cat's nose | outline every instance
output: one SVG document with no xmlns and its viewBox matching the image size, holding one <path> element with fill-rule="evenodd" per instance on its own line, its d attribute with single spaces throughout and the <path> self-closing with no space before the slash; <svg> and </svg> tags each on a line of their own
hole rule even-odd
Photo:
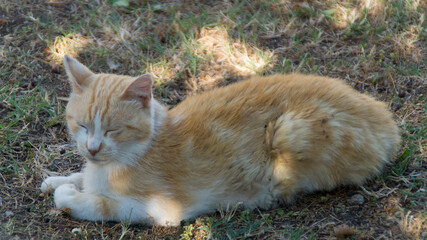
<svg viewBox="0 0 427 240">
<path fill-rule="evenodd" d="M 89 153 L 93 156 L 94 156 L 99 152 L 99 148 L 97 149 L 88 149 Z"/>
<path fill-rule="evenodd" d="M 98 139 L 90 138 L 85 143 L 86 148 L 91 155 L 94 156 L 102 149 L 102 142 L 97 140 Z"/>
</svg>

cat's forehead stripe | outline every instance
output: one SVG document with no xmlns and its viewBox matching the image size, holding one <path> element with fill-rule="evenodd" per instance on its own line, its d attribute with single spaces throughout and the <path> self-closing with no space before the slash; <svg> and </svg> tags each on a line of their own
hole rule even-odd
<svg viewBox="0 0 427 240">
<path fill-rule="evenodd" d="M 100 82 L 99 76 L 98 78 L 95 82 L 93 87 L 92 88 L 92 93 L 91 98 L 89 104 L 89 120 L 92 120 L 93 118 L 93 114 L 92 114 L 94 106 L 94 104 L 96 97 L 96 89 L 98 89 L 98 86 Z"/>
<path fill-rule="evenodd" d="M 110 105 L 111 97 L 112 95 L 120 84 L 122 82 L 119 80 L 115 81 L 114 82 L 113 80 L 114 84 L 108 88 L 111 88 L 108 90 L 110 90 L 108 94 L 105 99 L 104 99 L 106 103 L 103 110 L 101 114 L 101 121 L 104 121 L 104 118 L 109 109 Z"/>
<path fill-rule="evenodd" d="M 119 85 L 122 81 L 115 81 L 108 75 L 101 74 L 97 76 L 94 84 L 91 89 L 91 98 L 89 104 L 88 113 L 89 121 L 93 121 L 95 116 L 95 112 L 101 111 L 101 121 L 103 121 L 105 115 L 108 111 L 111 97 L 115 90 Z M 113 85 L 109 86 L 108 82 L 113 82 Z"/>
</svg>

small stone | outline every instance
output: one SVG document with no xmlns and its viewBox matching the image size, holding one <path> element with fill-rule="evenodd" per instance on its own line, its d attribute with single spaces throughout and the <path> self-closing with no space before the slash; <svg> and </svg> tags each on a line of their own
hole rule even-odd
<svg viewBox="0 0 427 240">
<path fill-rule="evenodd" d="M 71 232 L 74 234 L 81 234 L 82 232 L 83 231 L 79 228 L 73 228 Z"/>
<path fill-rule="evenodd" d="M 6 211 L 5 214 L 7 217 L 13 216 L 14 215 L 13 211 Z"/>
<path fill-rule="evenodd" d="M 364 203 L 365 200 L 364 199 L 363 195 L 359 194 L 357 194 L 353 195 L 349 200 L 349 203 L 352 204 L 356 204 L 360 205 Z"/>
</svg>

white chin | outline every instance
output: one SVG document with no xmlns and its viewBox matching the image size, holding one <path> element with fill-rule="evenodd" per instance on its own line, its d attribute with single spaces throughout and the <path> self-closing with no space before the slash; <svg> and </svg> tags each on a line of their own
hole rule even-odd
<svg viewBox="0 0 427 240">
<path fill-rule="evenodd" d="M 89 158 L 91 159 L 87 159 L 92 163 L 98 165 L 105 165 L 109 163 L 109 161 L 99 159 L 95 158 Z"/>
</svg>

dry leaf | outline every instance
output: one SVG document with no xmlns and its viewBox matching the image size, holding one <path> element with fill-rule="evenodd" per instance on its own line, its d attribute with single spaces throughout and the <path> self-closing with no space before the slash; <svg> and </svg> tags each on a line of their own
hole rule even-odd
<svg viewBox="0 0 427 240">
<path fill-rule="evenodd" d="M 70 215 L 71 213 L 71 209 L 69 208 L 64 208 L 62 211 L 67 214 Z"/>
<path fill-rule="evenodd" d="M 335 236 L 338 238 L 344 238 L 355 234 L 356 232 L 354 227 L 349 226 L 346 224 L 341 224 L 343 225 L 339 225 L 333 228 Z"/>
<path fill-rule="evenodd" d="M 49 216 L 55 216 L 55 217 L 61 214 L 63 212 L 61 210 L 54 208 L 49 211 Z"/>
</svg>

